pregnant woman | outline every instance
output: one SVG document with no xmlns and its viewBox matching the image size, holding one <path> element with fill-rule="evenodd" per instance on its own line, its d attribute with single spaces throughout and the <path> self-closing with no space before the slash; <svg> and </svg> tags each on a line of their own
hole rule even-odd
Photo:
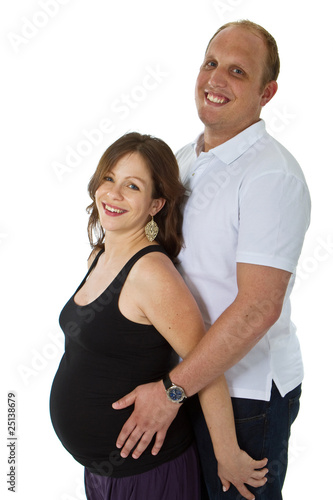
<svg viewBox="0 0 333 500">
<path fill-rule="evenodd" d="M 181 206 L 183 188 L 179 181 L 178 166 L 171 149 L 161 140 L 131 132 L 117 140 L 103 155 L 89 185 L 90 198 L 88 232 L 93 250 L 88 262 L 88 273 L 60 313 L 60 323 L 65 335 L 65 351 L 53 382 L 50 400 L 50 414 L 55 431 L 63 445 L 84 468 L 86 493 L 89 500 L 200 500 L 200 471 L 191 428 L 186 413 L 186 396 L 181 388 L 174 387 L 168 377 L 170 370 L 195 347 L 204 334 L 203 322 L 196 304 L 174 265 L 181 246 Z M 201 392 L 200 399 L 216 450 L 223 460 L 219 462 L 220 477 L 225 488 L 232 482 L 241 484 L 249 499 L 253 498 L 243 483 L 259 486 L 265 484 L 266 460 L 255 461 L 239 449 L 236 440 L 230 398 L 223 378 Z M 133 409 L 113 410 L 112 404 L 140 384 L 158 380 L 165 395 L 165 404 L 174 408 L 173 420 L 160 451 L 151 445 L 139 458 L 135 459 L 135 451 L 125 459 L 116 445 L 116 438 Z M 215 420 L 221 422 L 222 415 L 224 426 L 215 425 Z"/>
</svg>

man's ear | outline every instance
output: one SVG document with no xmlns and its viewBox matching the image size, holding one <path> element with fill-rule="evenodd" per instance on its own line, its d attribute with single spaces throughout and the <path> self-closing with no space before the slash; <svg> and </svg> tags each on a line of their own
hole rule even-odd
<svg viewBox="0 0 333 500">
<path fill-rule="evenodd" d="M 272 80 L 267 84 L 266 85 L 262 94 L 261 103 L 261 105 L 262 107 L 266 105 L 273 97 L 276 93 L 278 89 L 278 85 L 276 81 Z"/>
</svg>

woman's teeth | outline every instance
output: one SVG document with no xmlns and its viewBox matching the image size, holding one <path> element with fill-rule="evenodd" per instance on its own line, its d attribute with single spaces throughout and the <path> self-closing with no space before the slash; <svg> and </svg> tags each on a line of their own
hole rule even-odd
<svg viewBox="0 0 333 500">
<path fill-rule="evenodd" d="M 117 214 L 123 213 L 126 211 L 118 209 L 108 206 L 109 205 L 105 205 L 105 208 L 109 211 L 115 213 L 119 213 Z"/>
</svg>

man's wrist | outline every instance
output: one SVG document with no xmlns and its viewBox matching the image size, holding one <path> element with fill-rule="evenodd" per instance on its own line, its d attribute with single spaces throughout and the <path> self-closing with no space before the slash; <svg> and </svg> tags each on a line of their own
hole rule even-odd
<svg viewBox="0 0 333 500">
<path fill-rule="evenodd" d="M 176 403 L 182 403 L 185 399 L 186 401 L 187 397 L 185 391 L 182 387 L 175 384 L 171 381 L 169 374 L 167 374 L 163 379 L 163 383 L 166 393 L 167 397 L 171 402 Z"/>
</svg>

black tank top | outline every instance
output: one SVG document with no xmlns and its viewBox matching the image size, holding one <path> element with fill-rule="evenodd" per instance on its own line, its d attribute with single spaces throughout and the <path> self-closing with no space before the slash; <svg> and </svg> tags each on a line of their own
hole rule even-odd
<svg viewBox="0 0 333 500">
<path fill-rule="evenodd" d="M 148 246 L 133 256 L 103 293 L 95 300 L 88 305 L 80 306 L 75 303 L 74 296 L 83 285 L 103 251 L 98 254 L 81 284 L 62 310 L 59 321 L 65 335 L 65 351 L 53 382 L 50 399 L 50 414 L 55 431 L 63 445 L 75 459 L 94 473 L 107 476 L 122 477 L 145 472 L 178 456 L 185 451 L 192 441 L 192 433 L 183 404 L 168 431 L 163 447 L 157 456 L 151 456 L 152 443 L 139 459 L 134 460 L 131 456 L 126 459 L 122 459 L 115 443 L 122 426 L 133 411 L 133 407 L 122 410 L 114 410 L 111 405 L 138 385 L 159 380 L 179 362 L 178 356 L 161 334 L 153 326 L 132 322 L 121 314 L 118 305 L 119 295 L 132 266 L 144 255 L 151 252 L 165 252 L 160 246 Z"/>
</svg>

